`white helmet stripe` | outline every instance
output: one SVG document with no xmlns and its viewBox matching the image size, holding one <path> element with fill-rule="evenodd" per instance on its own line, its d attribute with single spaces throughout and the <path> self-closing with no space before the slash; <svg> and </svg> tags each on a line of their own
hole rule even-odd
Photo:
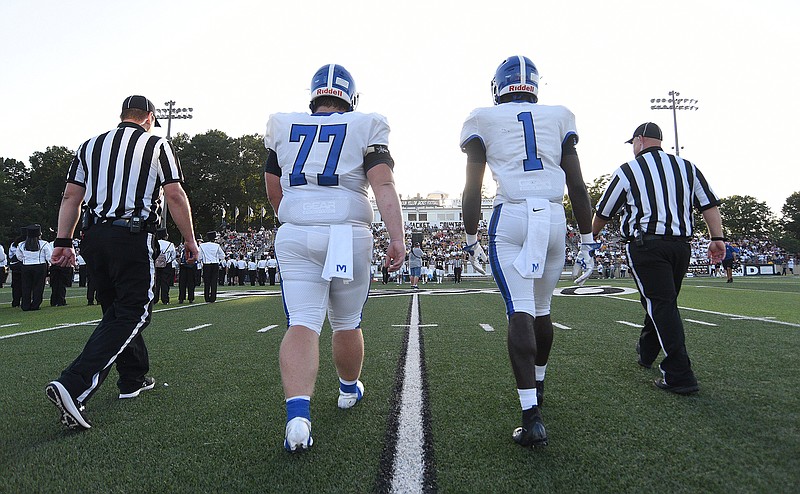
<svg viewBox="0 0 800 494">
<path fill-rule="evenodd" d="M 335 64 L 329 64 L 328 69 L 328 77 L 326 87 L 329 88 L 333 88 L 334 76 Z"/>
<path fill-rule="evenodd" d="M 527 71 L 525 60 L 523 56 L 518 56 L 518 58 L 520 66 L 520 84 L 527 84 L 526 69 Z"/>
</svg>

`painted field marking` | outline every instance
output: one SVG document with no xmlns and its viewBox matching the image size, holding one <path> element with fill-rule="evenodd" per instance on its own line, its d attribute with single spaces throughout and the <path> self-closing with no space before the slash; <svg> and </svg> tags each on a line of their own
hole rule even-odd
<svg viewBox="0 0 800 494">
<path fill-rule="evenodd" d="M 728 317 L 735 320 L 748 320 L 764 322 L 800 328 L 800 324 L 776 320 L 772 316 L 764 317 L 747 316 L 708 310 L 679 306 L 679 310 L 684 310 L 697 312 L 725 317 Z M 606 297 L 631 302 L 640 303 L 639 299 L 629 299 L 611 295 Z"/>
<path fill-rule="evenodd" d="M 92 321 L 87 321 L 76 323 L 62 324 L 52 327 L 29 331 L 0 336 L 0 340 L 15 337 L 44 332 L 73 327 L 94 324 L 98 323 L 101 320 L 99 319 Z"/>
<path fill-rule="evenodd" d="M 277 324 L 273 324 L 263 328 L 262 328 L 256 331 L 259 333 L 263 333 L 268 331 L 278 326 Z"/>
<path fill-rule="evenodd" d="M 417 324 L 416 327 L 420 328 L 427 327 L 438 327 L 438 324 Z M 395 324 L 396 325 L 392 325 L 392 327 L 400 327 L 407 328 L 412 326 L 407 324 L 403 325 Z M 413 294 L 416 295 L 418 294 Z"/>
<path fill-rule="evenodd" d="M 685 319 L 685 321 L 692 322 L 698 324 L 709 326 L 713 326 L 715 327 L 718 325 L 716 324 L 710 323 L 708 322 L 691 319 Z"/>
<path fill-rule="evenodd" d="M 408 345 L 405 364 L 398 423 L 396 452 L 394 458 L 391 492 L 423 493 L 423 475 L 424 469 L 423 448 L 424 436 L 422 410 L 423 402 L 421 360 L 420 354 L 419 311 L 418 294 L 413 294 L 408 337 Z"/>
<path fill-rule="evenodd" d="M 189 328 L 183 330 L 183 331 L 188 332 L 193 331 L 207 327 L 213 325 L 209 323 L 208 324 L 204 324 Z"/>
<path fill-rule="evenodd" d="M 492 326 L 488 324 L 480 323 L 479 325 L 484 331 L 489 332 L 493 332 L 495 331 L 493 327 Z"/>
<path fill-rule="evenodd" d="M 0 328 L 3 328 L 17 326 L 21 324 L 19 323 L 12 323 L 10 324 L 6 324 L 0 325 Z"/>
<path fill-rule="evenodd" d="M 641 327 L 640 324 L 633 323 L 625 321 L 615 321 L 618 323 L 629 326 L 633 327 L 637 327 L 637 328 Z"/>
<path fill-rule="evenodd" d="M 552 325 L 557 328 L 567 330 L 573 329 L 569 327 L 558 323 L 553 322 Z"/>
</svg>

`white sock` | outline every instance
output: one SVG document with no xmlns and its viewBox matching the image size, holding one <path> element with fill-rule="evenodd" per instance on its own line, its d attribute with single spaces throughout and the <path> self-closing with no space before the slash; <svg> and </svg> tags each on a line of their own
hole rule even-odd
<svg viewBox="0 0 800 494">
<path fill-rule="evenodd" d="M 523 411 L 531 408 L 537 405 L 537 400 L 536 391 L 535 387 L 530 389 L 517 389 L 519 396 L 521 406 Z"/>
<path fill-rule="evenodd" d="M 356 385 L 357 384 L 357 380 L 350 381 L 344 380 L 340 377 L 339 376 L 339 380 L 341 384 L 348 386 Z"/>
<path fill-rule="evenodd" d="M 538 381 L 544 381 L 546 372 L 547 364 L 546 364 L 542 366 L 535 365 L 535 379 Z"/>
</svg>

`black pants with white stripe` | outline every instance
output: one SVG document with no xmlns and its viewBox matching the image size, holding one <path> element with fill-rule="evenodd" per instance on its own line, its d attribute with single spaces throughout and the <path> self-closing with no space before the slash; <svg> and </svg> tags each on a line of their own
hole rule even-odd
<svg viewBox="0 0 800 494">
<path fill-rule="evenodd" d="M 634 243 L 628 243 L 627 250 L 629 265 L 637 284 L 640 294 L 641 302 L 645 310 L 644 326 L 639 339 L 641 360 L 648 364 L 655 360 L 660 350 L 664 351 L 665 356 L 660 365 L 667 384 L 676 386 L 697 384 L 685 345 L 685 335 L 677 301 L 683 279 L 687 271 L 691 252 L 690 244 L 686 242 L 655 239 L 645 241 L 644 246 L 638 246 Z"/>
<path fill-rule="evenodd" d="M 87 401 L 99 387 L 115 362 L 119 374 L 118 387 L 122 393 L 132 392 L 140 387 L 149 368 L 148 352 L 141 333 L 150 322 L 154 295 L 153 290 L 155 277 L 154 256 L 155 236 L 145 232 L 133 234 L 126 228 L 104 224 L 94 224 L 85 234 L 81 246 L 82 253 L 87 262 L 91 282 L 97 289 L 97 299 L 103 310 L 103 318 L 90 337 L 81 353 L 62 373 L 58 380 L 62 383 L 73 398 L 82 403 Z"/>
</svg>

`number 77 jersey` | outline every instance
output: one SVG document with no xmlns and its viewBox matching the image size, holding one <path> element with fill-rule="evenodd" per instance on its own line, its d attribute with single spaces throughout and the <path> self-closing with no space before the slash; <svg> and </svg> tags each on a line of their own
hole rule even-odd
<svg viewBox="0 0 800 494">
<path fill-rule="evenodd" d="M 369 226 L 374 216 L 368 197 L 368 182 L 364 165 L 364 157 L 376 149 L 388 149 L 389 126 L 385 118 L 376 113 L 366 114 L 352 111 L 343 113 L 279 113 L 271 115 L 268 121 L 264 141 L 266 148 L 274 152 L 279 170 L 274 166 L 274 157 L 268 160 L 266 173 L 280 174 L 283 194 L 278 213 L 279 222 L 306 225 L 351 224 Z"/>
<path fill-rule="evenodd" d="M 508 102 L 491 107 L 478 108 L 471 113 L 463 125 L 460 142 L 462 150 L 471 139 L 479 139 L 485 148 L 487 163 L 497 184 L 495 203 L 523 201 L 527 198 L 545 198 L 553 202 L 562 203 L 565 186 L 565 173 L 561 167 L 562 145 L 572 139 L 573 144 L 578 142 L 574 116 L 566 107 L 543 105 L 525 102 Z"/>
</svg>

